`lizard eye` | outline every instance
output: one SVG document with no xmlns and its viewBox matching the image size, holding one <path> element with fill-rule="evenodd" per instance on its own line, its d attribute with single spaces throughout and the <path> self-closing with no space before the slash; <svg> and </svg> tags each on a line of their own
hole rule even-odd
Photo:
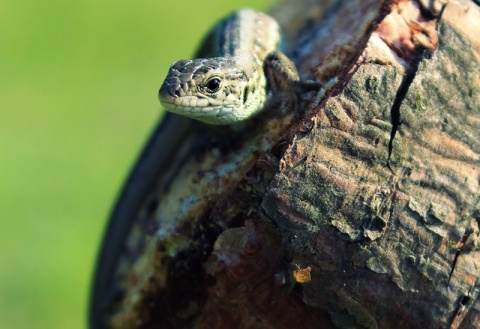
<svg viewBox="0 0 480 329">
<path fill-rule="evenodd" d="M 208 91 L 214 93 L 218 91 L 220 87 L 221 82 L 219 78 L 212 78 L 205 85 Z"/>
</svg>

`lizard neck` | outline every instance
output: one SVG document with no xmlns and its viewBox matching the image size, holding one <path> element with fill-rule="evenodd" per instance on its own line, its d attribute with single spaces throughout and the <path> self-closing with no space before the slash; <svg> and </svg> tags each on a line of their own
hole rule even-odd
<svg viewBox="0 0 480 329">
<path fill-rule="evenodd" d="M 281 40 L 280 28 L 277 22 L 272 18 L 264 14 L 249 9 L 245 9 L 232 14 L 217 27 L 216 57 L 233 57 L 240 58 L 244 57 L 254 61 L 260 66 L 267 55 L 279 47 Z"/>
<path fill-rule="evenodd" d="M 268 97 L 266 90 L 267 81 L 263 69 L 263 64 L 266 57 L 272 52 L 278 49 L 281 43 L 281 32 L 278 23 L 268 15 L 248 9 L 234 12 L 217 27 L 216 45 L 216 56 L 233 59 L 237 67 L 244 71 L 247 79 L 243 92 L 243 101 L 238 109 L 238 113 L 244 113 L 245 117 L 251 115 L 259 111 L 264 107 Z"/>
</svg>

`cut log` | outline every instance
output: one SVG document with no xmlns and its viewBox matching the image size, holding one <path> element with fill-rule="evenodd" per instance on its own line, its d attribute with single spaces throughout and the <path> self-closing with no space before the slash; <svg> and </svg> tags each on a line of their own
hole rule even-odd
<svg viewBox="0 0 480 329">
<path fill-rule="evenodd" d="M 300 119 L 290 104 L 268 110 L 243 125 L 217 130 L 197 124 L 191 129 L 172 158 L 169 169 L 155 174 L 155 184 L 138 211 L 116 273 L 120 294 L 111 302 L 108 320 L 112 328 L 465 328 L 480 328 L 480 259 L 479 236 L 480 208 L 480 9 L 477 2 L 464 0 L 438 1 L 397 0 L 317 1 L 284 0 L 270 11 L 285 31 L 289 52 L 303 79 L 317 79 L 326 87 L 318 96 L 318 104 L 308 103 Z"/>
</svg>

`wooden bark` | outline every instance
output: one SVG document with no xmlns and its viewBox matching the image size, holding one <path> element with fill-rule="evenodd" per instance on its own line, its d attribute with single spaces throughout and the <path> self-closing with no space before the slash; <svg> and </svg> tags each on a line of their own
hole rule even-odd
<svg viewBox="0 0 480 329">
<path fill-rule="evenodd" d="M 271 11 L 284 28 L 292 59 L 297 63 L 302 78 L 322 81 L 326 87 L 318 104 L 308 104 L 300 119 L 290 104 L 271 109 L 242 126 L 214 131 L 201 125 L 191 131 L 172 162 L 170 171 L 159 174 L 152 196 L 156 206 L 139 210 L 137 221 L 148 219 L 148 225 L 138 225 L 130 236 L 129 245 L 144 245 L 138 255 L 126 257 L 119 273 L 123 294 L 113 308 L 110 324 L 116 328 L 480 328 L 480 263 L 479 238 L 480 206 L 480 11 L 477 3 L 465 0 L 437 1 L 398 0 L 394 1 L 312 1 L 284 0 Z"/>
</svg>

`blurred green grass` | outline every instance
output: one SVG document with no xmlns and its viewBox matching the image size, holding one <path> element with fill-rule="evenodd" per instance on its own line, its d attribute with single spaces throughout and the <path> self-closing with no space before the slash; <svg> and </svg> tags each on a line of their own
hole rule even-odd
<svg viewBox="0 0 480 329">
<path fill-rule="evenodd" d="M 156 96 L 157 90 L 171 63 L 179 58 L 190 58 L 205 32 L 216 20 L 235 9 L 243 7 L 265 8 L 269 1 L 244 0 L 235 2 L 217 1 L 98 1 L 65 2 L 57 0 L 5 0 L 0 3 L 0 327 L 5 328 L 84 328 L 89 289 L 94 262 L 107 217 L 126 176 L 161 113 Z"/>
</svg>

